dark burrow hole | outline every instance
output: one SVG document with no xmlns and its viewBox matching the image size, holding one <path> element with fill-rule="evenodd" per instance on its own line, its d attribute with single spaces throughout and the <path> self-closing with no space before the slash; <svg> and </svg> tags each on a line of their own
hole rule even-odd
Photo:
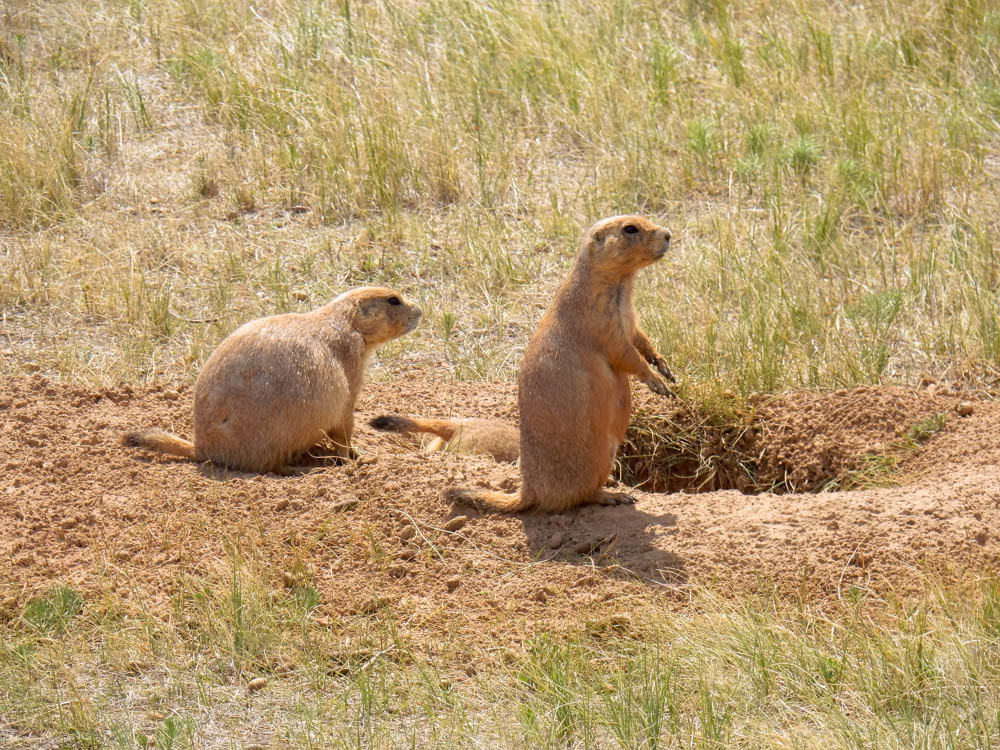
<svg viewBox="0 0 1000 750">
<path fill-rule="evenodd" d="M 637 408 L 616 462 L 615 479 L 648 492 L 703 492 L 734 489 L 746 494 L 805 492 L 858 489 L 889 482 L 903 460 L 916 454 L 916 448 L 943 428 L 946 420 L 943 412 L 928 410 L 922 415 L 906 415 L 912 422 L 897 420 L 893 429 L 885 429 L 886 421 L 877 408 L 869 409 L 850 425 L 825 409 L 817 410 L 815 398 L 799 413 L 796 404 L 783 397 L 779 410 L 742 403 L 702 405 L 674 401 L 670 410 L 649 408 L 648 402 Z M 832 413 L 856 392 L 840 392 L 826 396 Z"/>
</svg>

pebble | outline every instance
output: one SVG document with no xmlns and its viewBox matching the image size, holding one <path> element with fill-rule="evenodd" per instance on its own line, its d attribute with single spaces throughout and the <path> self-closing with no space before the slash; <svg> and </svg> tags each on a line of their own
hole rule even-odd
<svg viewBox="0 0 1000 750">
<path fill-rule="evenodd" d="M 406 525 L 399 533 L 399 538 L 404 541 L 408 540 L 414 537 L 416 533 L 415 528 L 411 525 Z"/>
<path fill-rule="evenodd" d="M 589 539 L 584 541 L 583 541 L 576 544 L 573 549 L 574 553 L 579 554 L 586 554 L 590 552 L 594 549 L 596 543 L 595 540 Z"/>
<path fill-rule="evenodd" d="M 63 519 L 59 522 L 59 526 L 64 529 L 71 529 L 78 525 L 79 522 L 77 518 L 73 516 L 70 516 Z"/>
<path fill-rule="evenodd" d="M 567 536 L 566 532 L 560 531 L 552 535 L 550 539 L 549 546 L 553 549 L 557 549 L 565 543 Z"/>
<path fill-rule="evenodd" d="M 451 578 L 446 581 L 446 585 L 449 592 L 453 592 L 457 589 L 461 582 L 461 578 L 457 576 Z"/>
<path fill-rule="evenodd" d="M 335 503 L 330 507 L 333 512 L 352 509 L 360 504 L 360 499 L 354 496 L 349 496 L 344 499 Z"/>
<path fill-rule="evenodd" d="M 286 497 L 277 501 L 274 506 L 275 510 L 279 510 L 278 511 L 286 509 L 289 505 L 289 501 Z"/>
<path fill-rule="evenodd" d="M 957 412 L 959 416 L 964 417 L 971 416 L 974 412 L 975 408 L 973 403 L 968 401 L 962 401 L 957 407 Z"/>
<path fill-rule="evenodd" d="M 454 532 L 459 530 L 465 526 L 469 520 L 467 515 L 459 515 L 449 520 L 444 524 L 443 528 L 448 531 Z"/>
<path fill-rule="evenodd" d="M 392 566 L 388 568 L 388 574 L 393 577 L 401 578 L 406 576 L 408 572 L 406 566 L 397 564 Z"/>
<path fill-rule="evenodd" d="M 865 569 L 869 567 L 874 556 L 870 553 L 865 553 L 860 550 L 856 550 L 851 556 L 848 561 L 849 564 Z"/>
<path fill-rule="evenodd" d="M 248 692 L 255 692 L 260 690 L 267 686 L 268 680 L 263 677 L 259 677 L 253 679 L 248 682 L 246 688 Z"/>
</svg>

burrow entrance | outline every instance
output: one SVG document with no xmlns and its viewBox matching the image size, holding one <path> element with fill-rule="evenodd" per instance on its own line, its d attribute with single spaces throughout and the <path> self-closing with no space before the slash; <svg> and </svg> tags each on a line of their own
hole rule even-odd
<svg viewBox="0 0 1000 750">
<path fill-rule="evenodd" d="M 834 391 L 799 391 L 752 399 L 746 403 L 724 398 L 711 403 L 699 404 L 675 400 L 663 401 L 641 394 L 626 439 L 619 452 L 617 471 L 619 480 L 651 492 L 694 492 L 733 489 L 750 494 L 763 493 L 816 492 L 828 489 L 851 489 L 889 482 L 899 465 L 957 416 L 959 394 L 897 387 L 861 387 Z"/>
</svg>

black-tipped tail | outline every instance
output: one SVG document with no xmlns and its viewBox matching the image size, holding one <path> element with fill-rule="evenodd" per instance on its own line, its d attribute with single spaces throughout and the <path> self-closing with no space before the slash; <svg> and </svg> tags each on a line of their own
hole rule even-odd
<svg viewBox="0 0 1000 750">
<path fill-rule="evenodd" d="M 411 432 L 416 431 L 416 426 L 413 421 L 407 418 L 393 415 L 383 415 L 372 419 L 367 423 L 373 428 L 380 431 L 389 432 Z"/>
</svg>

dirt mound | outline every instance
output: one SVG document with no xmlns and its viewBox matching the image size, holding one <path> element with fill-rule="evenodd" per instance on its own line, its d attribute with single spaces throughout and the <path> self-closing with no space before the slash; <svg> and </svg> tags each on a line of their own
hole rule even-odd
<svg viewBox="0 0 1000 750">
<path fill-rule="evenodd" d="M 921 586 L 921 569 L 966 570 L 997 563 L 998 546 L 992 530 L 1000 524 L 1000 443 L 994 430 L 1000 407 L 982 401 L 968 418 L 949 418 L 931 441 L 913 450 L 914 484 L 886 489 L 812 494 L 742 494 L 734 490 L 687 494 L 636 493 L 635 507 L 589 507 L 567 514 L 507 516 L 445 505 L 440 490 L 453 484 L 516 487 L 517 469 L 482 457 L 420 453 L 414 440 L 360 428 L 356 439 L 365 461 L 293 477 L 243 474 L 123 448 L 117 442 L 124 429 L 155 424 L 190 436 L 191 389 L 173 385 L 92 390 L 37 378 L 0 380 L 0 600 L 10 608 L 61 581 L 85 592 L 113 590 L 164 609 L 185 575 L 226 576 L 235 550 L 261 563 L 278 590 L 295 580 L 315 584 L 329 617 L 359 617 L 387 605 L 411 632 L 438 639 L 453 635 L 473 644 L 482 635 L 517 638 L 534 630 L 625 615 L 641 601 L 685 601 L 687 584 L 708 582 L 721 591 L 777 586 L 781 591 L 834 595 L 848 584 Z M 773 457 L 758 458 L 759 471 L 784 471 L 804 483 L 826 470 L 838 450 L 849 452 L 892 442 L 929 414 L 952 408 L 950 398 L 890 389 L 865 389 L 837 394 L 788 394 L 758 408 L 769 417 L 753 438 L 774 440 Z M 361 399 L 358 423 L 386 410 L 437 416 L 457 414 L 513 418 L 513 387 L 476 384 L 441 385 L 413 376 L 392 384 L 368 386 Z"/>
<path fill-rule="evenodd" d="M 943 427 L 949 416 L 957 420 L 961 394 L 888 387 L 859 387 L 831 392 L 800 391 L 755 399 L 752 410 L 735 410 L 732 404 L 698 404 L 667 402 L 647 394 L 641 395 L 630 432 L 621 452 L 621 479 L 654 492 L 736 489 L 742 492 L 808 492 L 837 487 L 850 487 L 877 480 L 879 473 L 885 474 Z"/>
</svg>

